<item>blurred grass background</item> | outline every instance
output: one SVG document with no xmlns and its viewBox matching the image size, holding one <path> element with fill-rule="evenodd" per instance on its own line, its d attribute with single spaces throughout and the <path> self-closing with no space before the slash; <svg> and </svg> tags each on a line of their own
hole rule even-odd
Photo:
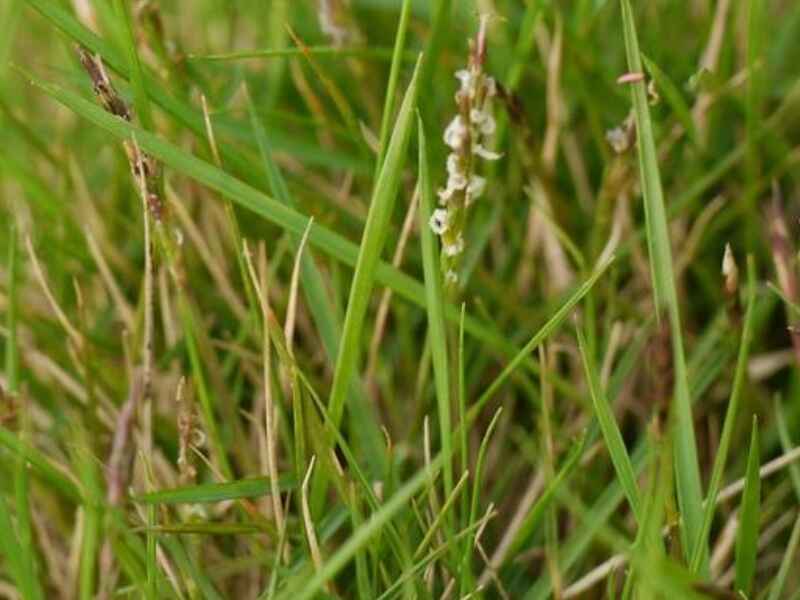
<svg viewBox="0 0 800 600">
<path fill-rule="evenodd" d="M 145 596 L 150 598 L 707 597 L 797 598 L 800 592 L 798 545 L 800 308 L 797 264 L 800 5 L 780 0 L 704 0 L 636 2 L 624 21 L 626 1 L 274 0 L 209 1 L 0 0 L 0 240 L 7 257 L 0 269 L 4 370 L 0 411 L 0 593 L 13 598 Z M 456 71 L 466 65 L 482 14 L 489 15 L 485 72 L 497 80 L 495 149 L 504 156 L 486 167 L 487 191 L 469 210 L 458 302 L 442 301 L 436 243 L 421 232 L 446 176 L 443 132 L 455 113 Z M 103 110 L 75 47 L 84 46 L 133 115 L 131 126 Z M 635 29 L 644 69 L 634 69 L 625 53 Z M 132 166 L 154 164 L 152 189 Z"/>
</svg>

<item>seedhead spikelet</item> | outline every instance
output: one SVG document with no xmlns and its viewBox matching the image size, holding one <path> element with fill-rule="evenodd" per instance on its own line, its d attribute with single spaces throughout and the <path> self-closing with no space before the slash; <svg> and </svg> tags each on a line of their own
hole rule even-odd
<svg viewBox="0 0 800 600">
<path fill-rule="evenodd" d="M 438 191 L 440 207 L 435 210 L 430 221 L 431 229 L 442 238 L 442 266 L 446 292 L 451 299 L 458 294 L 460 261 L 465 247 L 465 237 L 466 213 L 471 204 L 485 193 L 487 185 L 485 178 L 478 174 L 480 162 L 498 160 L 501 155 L 487 148 L 496 128 L 496 123 L 493 114 L 493 100 L 497 93 L 497 87 L 494 79 L 485 73 L 484 68 L 487 53 L 486 36 L 488 17 L 483 15 L 477 36 L 470 44 L 470 55 L 467 67 L 456 72 L 455 76 L 461 83 L 455 95 L 457 113 L 446 128 L 443 139 L 451 151 L 446 160 L 447 180 L 446 186 Z"/>
</svg>

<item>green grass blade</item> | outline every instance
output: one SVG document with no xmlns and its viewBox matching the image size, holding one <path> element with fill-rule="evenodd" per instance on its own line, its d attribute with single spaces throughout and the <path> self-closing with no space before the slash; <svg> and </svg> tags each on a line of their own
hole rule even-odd
<svg viewBox="0 0 800 600">
<path fill-rule="evenodd" d="M 794 558 L 800 545 L 800 515 L 798 515 L 791 533 L 790 538 L 785 550 L 778 573 L 772 582 L 767 600 L 780 600 L 787 578 L 793 567 L 797 568 L 797 563 Z"/>
<path fill-rule="evenodd" d="M 585 431 L 573 444 L 561 467 L 555 474 L 531 508 L 525 517 L 510 546 L 506 556 L 510 558 L 515 556 L 523 547 L 541 524 L 546 514 L 561 487 L 577 467 L 586 447 L 587 435 Z"/>
<path fill-rule="evenodd" d="M 115 0 L 114 5 L 115 12 L 122 35 L 123 46 L 129 68 L 131 86 L 133 93 L 133 102 L 136 114 L 144 129 L 152 130 L 154 125 L 150 103 L 145 86 L 143 72 L 136 45 L 136 38 L 127 5 L 123 0 Z"/>
<path fill-rule="evenodd" d="M 422 70 L 420 77 L 421 87 L 424 89 L 430 89 L 431 82 L 434 70 L 437 64 L 447 31 L 447 27 L 452 7 L 452 0 L 438 0 L 435 8 L 432 12 L 432 16 L 431 31 L 425 51 L 425 57 Z"/>
<path fill-rule="evenodd" d="M 559 308 L 525 345 L 509 362 L 506 366 L 471 407 L 468 416 L 468 421 L 473 420 L 486 404 L 511 376 L 514 372 L 547 337 L 560 326 L 564 319 L 570 314 L 572 310 L 591 290 L 612 262 L 613 258 L 604 264 L 598 265 L 594 272 L 564 302 Z"/>
<path fill-rule="evenodd" d="M 148 493 L 134 497 L 133 501 L 144 504 L 159 504 L 210 503 L 249 498 L 255 498 L 269 495 L 271 490 L 269 478 L 260 477 L 222 483 L 202 484 Z M 294 490 L 295 484 L 292 479 L 281 479 L 279 486 L 282 491 Z"/>
<path fill-rule="evenodd" d="M 205 570 L 200 567 L 191 559 L 186 550 L 182 545 L 179 538 L 171 536 L 163 536 L 160 541 L 171 555 L 179 567 L 188 574 L 184 579 L 190 579 L 193 585 L 196 585 L 201 593 L 203 598 L 210 600 L 223 600 L 223 596 L 218 591 L 210 580 Z"/>
<path fill-rule="evenodd" d="M 14 462 L 13 481 L 16 516 L 16 531 L 11 525 L 5 499 L 0 495 L 1 526 L 5 529 L 5 538 L 2 542 L 3 552 L 10 564 L 12 574 L 16 579 L 25 600 L 44 598 L 36 572 L 36 557 L 32 534 L 30 495 L 30 475 L 27 462 L 22 454 L 17 454 Z M 9 225 L 7 273 L 6 338 L 5 351 L 6 365 L 6 391 L 12 402 L 16 402 L 22 412 L 21 417 L 20 437 L 24 440 L 30 439 L 31 418 L 29 411 L 29 399 L 20 405 L 19 385 L 20 381 L 20 366 L 17 333 L 18 317 L 19 267 L 16 227 L 13 222 Z"/>
<path fill-rule="evenodd" d="M 486 429 L 478 451 L 475 467 L 472 490 L 469 500 L 469 513 L 467 525 L 468 530 L 478 523 L 478 512 L 480 504 L 480 492 L 486 456 L 489 444 L 502 412 L 502 407 L 498 408 Z M 470 534 L 467 538 L 464 547 L 462 559 L 461 594 L 465 595 L 474 583 L 474 577 L 472 571 L 471 563 L 475 541 L 474 535 Z"/>
<path fill-rule="evenodd" d="M 82 600 L 90 600 L 95 598 L 97 586 L 100 544 L 102 533 L 101 505 L 103 501 L 100 481 L 100 477 L 95 459 L 91 454 L 86 431 L 80 428 L 76 433 L 75 448 L 73 452 L 73 464 L 81 479 L 83 486 L 86 491 L 83 506 L 84 514 L 80 550 L 79 581 L 78 597 Z"/>
<path fill-rule="evenodd" d="M 11 577 L 15 581 L 22 596 L 26 600 L 32 599 L 33 595 L 28 574 L 25 571 L 22 549 L 14 529 L 7 503 L 5 497 L 0 496 L 0 553 L 5 557 L 6 567 Z"/>
<path fill-rule="evenodd" d="M 744 491 L 739 513 L 739 528 L 737 534 L 735 553 L 735 589 L 748 598 L 752 587 L 756 568 L 758 545 L 758 536 L 760 513 L 760 470 L 758 419 L 754 417 L 753 422 L 750 449 L 748 457 Z"/>
<path fill-rule="evenodd" d="M 32 469 L 33 473 L 37 475 L 50 486 L 56 488 L 65 497 L 76 503 L 81 503 L 83 491 L 80 486 L 71 478 L 64 474 L 63 470 L 53 465 L 46 455 L 35 448 L 23 442 L 14 434 L 4 427 L 0 426 L 0 445 L 18 456 L 22 456 Z"/>
<path fill-rule="evenodd" d="M 6 392 L 15 397 L 19 390 L 19 357 L 17 341 L 18 293 L 17 294 L 18 274 L 17 241 L 16 227 L 12 222 L 9 226 L 7 270 L 6 338 L 5 345 L 5 362 Z"/>
<path fill-rule="evenodd" d="M 318 46 L 275 48 L 267 48 L 201 55 L 197 54 L 191 54 L 186 57 L 188 61 L 231 61 L 251 59 L 264 59 L 301 57 L 307 54 L 319 57 L 350 58 L 364 58 L 388 61 L 393 61 L 397 54 L 397 48 L 363 47 Z M 401 60 L 405 62 L 412 62 L 416 60 L 416 55 L 411 52 L 400 52 Z"/>
<path fill-rule="evenodd" d="M 790 435 L 785 412 L 783 405 L 779 396 L 774 400 L 774 412 L 776 416 L 776 423 L 781 446 L 784 453 L 788 452 L 795 447 Z M 797 499 L 800 501 L 800 467 L 795 462 L 788 467 Z"/>
<path fill-rule="evenodd" d="M 330 363 L 335 366 L 338 355 L 342 324 L 330 300 L 322 274 L 316 264 L 310 250 L 305 250 L 300 259 L 300 276 L 303 293 L 310 310 Z M 353 413 L 356 424 L 354 434 L 358 436 L 368 455 L 376 472 L 383 472 L 386 467 L 382 447 L 383 439 L 370 404 L 359 382 L 354 380 L 351 386 L 351 393 L 358 409 Z M 274 160 L 272 145 L 261 121 L 256 112 L 249 94 L 247 94 L 251 122 L 272 193 L 278 201 L 291 208 L 296 210 L 298 205 L 291 193 L 279 166 Z M 292 240 L 295 251 L 299 250 L 301 236 L 293 235 Z"/>
<path fill-rule="evenodd" d="M 433 187 L 430 175 L 426 140 L 421 117 L 418 121 L 419 155 L 419 189 L 420 197 L 419 222 L 426 292 L 426 304 L 428 315 L 428 336 L 430 343 L 439 421 L 442 450 L 443 454 L 448 457 L 452 455 L 452 435 L 450 385 L 450 369 L 444 313 L 444 304 L 439 265 L 438 247 L 434 234 L 429 225 L 429 220 L 435 205 Z M 445 492 L 448 497 L 451 493 L 453 484 L 452 461 L 446 459 L 443 470 Z"/>
<path fill-rule="evenodd" d="M 695 145 L 699 145 L 700 141 L 691 111 L 678 88 L 665 72 L 652 60 L 643 54 L 641 57 L 646 67 L 656 84 L 658 90 L 662 92 L 667 102 L 677 118 Z"/>
<path fill-rule="evenodd" d="M 630 83 L 637 130 L 640 179 L 644 201 L 647 240 L 657 316 L 665 309 L 668 313 L 672 341 L 675 379 L 673 418 L 675 430 L 675 459 L 676 479 L 685 551 L 687 559 L 695 554 L 695 540 L 699 539 L 702 520 L 702 493 L 684 350 L 678 300 L 674 277 L 671 246 L 655 141 L 644 81 Z M 629 0 L 621 0 L 625 43 L 629 70 L 635 73 L 642 73 L 642 65 L 632 8 Z M 707 550 L 701 549 L 704 557 Z"/>
<path fill-rule="evenodd" d="M 697 572 L 701 566 L 702 550 L 706 545 L 716 507 L 716 501 L 722 482 L 733 433 L 746 380 L 748 364 L 752 342 L 756 303 L 756 293 L 755 268 L 753 259 L 749 256 L 748 263 L 748 280 L 747 307 L 744 319 L 733 385 L 715 458 L 705 503 L 702 525 L 699 538 L 694 546 L 694 552 L 689 566 L 693 572 Z"/>
<path fill-rule="evenodd" d="M 419 67 L 419 62 L 399 112 L 394 130 L 379 177 L 376 182 L 355 268 L 355 272 L 351 286 L 339 350 L 329 400 L 329 411 L 333 423 L 338 426 L 341 421 L 348 391 L 359 361 L 362 330 L 371 294 L 376 277 L 379 259 L 385 243 L 387 231 L 398 191 L 399 181 L 406 157 L 406 153 L 414 121 Z"/>
<path fill-rule="evenodd" d="M 405 43 L 410 11 L 410 0 L 403 0 L 398 24 L 389 77 L 382 116 L 379 143 L 379 148 L 376 163 L 376 177 L 380 173 L 388 146 L 391 129 L 391 120 L 394 112 L 396 91 L 404 55 Z"/>
<path fill-rule="evenodd" d="M 613 413 L 601 384 L 597 368 L 587 349 L 585 336 L 579 326 L 577 332 L 579 346 L 596 416 L 604 439 L 618 478 L 626 495 L 631 508 L 639 523 L 641 524 L 642 513 L 640 493 L 632 463 Z"/>
</svg>

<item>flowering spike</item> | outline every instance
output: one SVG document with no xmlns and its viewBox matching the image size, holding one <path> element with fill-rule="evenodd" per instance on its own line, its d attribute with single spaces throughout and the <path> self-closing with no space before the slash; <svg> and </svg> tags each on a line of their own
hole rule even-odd
<svg viewBox="0 0 800 600">
<path fill-rule="evenodd" d="M 497 85 L 494 79 L 485 74 L 483 69 L 486 56 L 486 35 L 488 16 L 481 19 L 479 33 L 471 44 L 468 66 L 455 72 L 455 76 L 460 85 L 454 97 L 458 111 L 446 128 L 443 137 L 444 142 L 451 151 L 446 161 L 447 179 L 446 186 L 438 191 L 439 200 L 442 207 L 433 212 L 430 222 L 431 229 L 442 238 L 442 260 L 445 282 L 448 292 L 452 295 L 456 293 L 458 281 L 458 265 L 465 246 L 463 234 L 466 222 L 466 208 L 486 192 L 487 180 L 476 172 L 481 160 L 491 161 L 500 159 L 502 155 L 487 148 L 490 138 L 496 132 L 497 126 L 492 113 L 492 101 L 497 93 Z"/>
</svg>

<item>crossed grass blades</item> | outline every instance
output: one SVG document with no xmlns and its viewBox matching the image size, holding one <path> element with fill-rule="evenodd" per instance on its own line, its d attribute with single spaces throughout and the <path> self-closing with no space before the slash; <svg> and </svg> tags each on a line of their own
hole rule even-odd
<svg viewBox="0 0 800 600">
<path fill-rule="evenodd" d="M 787 599 L 800 595 L 798 332 L 796 63 L 800 8 L 788 2 L 569 3 L 337 0 L 170 4 L 166 2 L 0 0 L 0 180 L 5 258 L 0 269 L 4 369 L 0 382 L 0 593 L 12 598 L 742 598 Z"/>
</svg>

